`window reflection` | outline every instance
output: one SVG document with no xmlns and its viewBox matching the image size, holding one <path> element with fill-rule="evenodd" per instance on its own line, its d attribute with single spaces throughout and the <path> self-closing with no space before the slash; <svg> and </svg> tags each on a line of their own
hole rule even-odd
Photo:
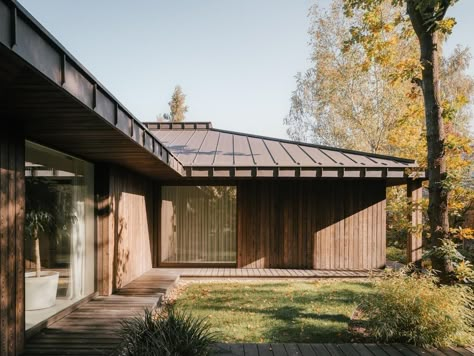
<svg viewBox="0 0 474 356">
<path fill-rule="evenodd" d="M 25 266 L 26 270 L 25 287 L 26 323 L 27 329 L 42 321 L 94 291 L 94 221 L 93 198 L 93 166 L 86 162 L 27 141 L 26 146 L 25 173 L 26 194 L 25 229 Z"/>
</svg>

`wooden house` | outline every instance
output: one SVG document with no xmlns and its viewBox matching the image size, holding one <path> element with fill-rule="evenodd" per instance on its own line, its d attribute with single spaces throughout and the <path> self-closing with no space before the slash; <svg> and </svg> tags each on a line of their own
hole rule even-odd
<svg viewBox="0 0 474 356">
<path fill-rule="evenodd" d="M 22 351 L 28 330 L 37 330 L 51 317 L 70 311 L 80 302 L 95 295 L 107 295 L 156 266 L 206 266 L 294 268 L 353 270 L 380 268 L 385 266 L 386 187 L 405 184 L 413 201 L 421 199 L 421 177 L 410 174 L 418 166 L 411 160 L 276 139 L 215 129 L 210 123 L 141 123 L 85 68 L 16 1 L 0 0 L 0 355 L 15 355 Z M 58 277 L 57 301 L 53 307 L 39 310 L 25 310 L 29 295 L 25 274 L 39 265 L 45 271 L 54 271 Z M 38 263 L 34 258 L 30 218 L 38 210 L 50 216 L 47 229 L 38 235 L 41 256 Z M 409 235 L 409 260 L 421 258 L 421 239 Z M 413 209 L 413 225 L 421 223 L 420 211 Z"/>
</svg>

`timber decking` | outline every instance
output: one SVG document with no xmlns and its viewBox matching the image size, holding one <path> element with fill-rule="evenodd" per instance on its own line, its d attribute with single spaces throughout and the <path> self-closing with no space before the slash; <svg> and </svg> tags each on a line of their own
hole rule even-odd
<svg viewBox="0 0 474 356">
<path fill-rule="evenodd" d="M 172 273 L 180 275 L 181 278 L 258 278 L 262 279 L 275 278 L 277 279 L 282 278 L 305 278 L 309 279 L 314 278 L 366 278 L 372 275 L 380 274 L 381 270 L 375 270 L 371 271 L 367 270 L 354 271 L 342 270 L 323 270 L 301 269 L 284 269 L 262 268 L 216 268 L 204 267 L 202 268 L 156 268 L 152 270 L 155 273 Z"/>
<path fill-rule="evenodd" d="M 176 281 L 180 276 L 169 272 L 156 273 L 155 271 L 150 271 L 125 286 L 112 296 L 98 297 L 83 305 L 62 319 L 54 323 L 27 341 L 24 356 L 40 355 L 107 355 L 113 353 L 120 341 L 116 333 L 121 321 L 128 317 L 132 317 L 142 312 L 144 308 L 153 308 L 159 300 Z"/>
<path fill-rule="evenodd" d="M 416 356 L 426 355 L 449 356 L 463 356 L 474 355 L 473 351 L 466 348 L 432 349 L 426 350 L 411 345 L 393 344 L 389 345 L 371 344 L 273 344 L 223 344 L 221 343 L 216 345 L 214 355 L 219 356 L 320 356 L 399 356 L 403 355 Z"/>
</svg>

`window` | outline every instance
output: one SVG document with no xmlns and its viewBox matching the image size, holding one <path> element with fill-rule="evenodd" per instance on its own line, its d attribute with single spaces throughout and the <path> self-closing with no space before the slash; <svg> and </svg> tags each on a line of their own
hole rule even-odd
<svg viewBox="0 0 474 356">
<path fill-rule="evenodd" d="M 161 223 L 161 261 L 165 263 L 236 263 L 236 187 L 230 186 L 164 186 L 162 190 Z"/>
<path fill-rule="evenodd" d="M 92 164 L 27 141 L 25 156 L 26 211 L 25 218 L 25 264 L 26 272 L 25 285 L 26 329 L 43 321 L 82 298 L 94 292 L 94 275 L 95 265 L 94 242 L 94 172 Z"/>
</svg>

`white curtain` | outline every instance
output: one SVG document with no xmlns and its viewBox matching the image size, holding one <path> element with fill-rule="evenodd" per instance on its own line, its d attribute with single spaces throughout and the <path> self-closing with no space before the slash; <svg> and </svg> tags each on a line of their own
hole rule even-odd
<svg viewBox="0 0 474 356">
<path fill-rule="evenodd" d="M 161 232 L 162 250 L 162 261 L 173 263 L 232 263 L 236 261 L 236 187 L 230 186 L 164 186 L 162 190 L 162 227 Z"/>
<path fill-rule="evenodd" d="M 85 267 L 84 269 L 86 228 L 85 209 L 86 188 L 84 185 L 84 173 L 80 161 L 74 164 L 75 177 L 73 178 L 72 191 L 72 211 L 64 213 L 70 214 L 69 220 L 70 232 L 70 276 L 67 294 L 67 298 L 71 299 L 75 299 L 84 295 L 84 283 Z"/>
</svg>

